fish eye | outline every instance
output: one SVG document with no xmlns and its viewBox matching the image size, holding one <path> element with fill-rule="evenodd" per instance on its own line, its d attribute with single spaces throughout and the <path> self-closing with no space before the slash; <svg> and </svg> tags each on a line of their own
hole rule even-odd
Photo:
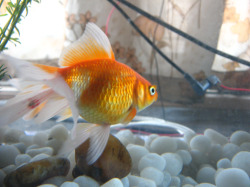
<svg viewBox="0 0 250 187">
<path fill-rule="evenodd" d="M 154 86 L 151 86 L 149 89 L 151 96 L 153 96 L 154 95 L 156 91 Z"/>
</svg>

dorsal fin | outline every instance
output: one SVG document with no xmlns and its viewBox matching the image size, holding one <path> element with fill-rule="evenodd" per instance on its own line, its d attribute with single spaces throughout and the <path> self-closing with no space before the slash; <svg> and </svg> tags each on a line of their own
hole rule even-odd
<svg viewBox="0 0 250 187">
<path fill-rule="evenodd" d="M 59 60 L 59 65 L 62 66 L 71 66 L 88 60 L 103 59 L 114 59 L 114 55 L 109 41 L 107 37 L 103 31 L 96 25 L 93 23 L 88 23 L 86 26 L 84 33 L 81 37 L 81 38 L 64 49 Z"/>
</svg>

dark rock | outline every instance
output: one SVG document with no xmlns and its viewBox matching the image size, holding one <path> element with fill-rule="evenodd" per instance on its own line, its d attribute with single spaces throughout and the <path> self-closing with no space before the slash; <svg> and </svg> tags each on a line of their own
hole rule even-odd
<svg viewBox="0 0 250 187">
<path fill-rule="evenodd" d="M 22 166 L 18 168 L 14 171 L 7 175 L 4 180 L 6 187 L 19 187 L 23 186 L 27 187 L 36 186 L 40 184 L 47 179 L 56 176 L 66 176 L 69 170 L 70 166 L 69 160 L 65 158 L 51 157 L 49 158 L 48 158 L 33 162 L 30 163 Z"/>
<path fill-rule="evenodd" d="M 103 153 L 100 157 L 94 164 L 90 165 L 87 164 L 86 159 L 87 154 L 89 145 L 89 140 L 88 140 L 78 147 L 75 151 L 75 155 L 76 165 L 72 173 L 73 177 L 77 177 L 81 175 L 85 175 L 89 176 L 93 178 L 97 181 L 103 183 L 107 182 L 108 181 L 113 178 L 122 178 L 126 176 L 130 173 L 132 165 L 131 157 L 130 156 L 126 148 L 117 138 L 112 135 L 110 135 L 106 148 L 105 148 Z"/>
</svg>

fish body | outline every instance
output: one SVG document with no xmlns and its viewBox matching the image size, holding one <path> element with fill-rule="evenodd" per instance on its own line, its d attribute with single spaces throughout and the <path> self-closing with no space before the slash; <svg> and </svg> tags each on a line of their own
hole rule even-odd
<svg viewBox="0 0 250 187">
<path fill-rule="evenodd" d="M 21 92 L 14 98 L 7 102 L 5 106 L 0 109 L 0 125 L 5 125 L 23 116 L 26 120 L 34 118 L 40 123 L 56 115 L 60 115 L 62 120 L 71 116 L 74 118 L 74 126 L 72 130 L 72 138 L 65 142 L 60 153 L 70 152 L 90 137 L 90 147 L 88 151 L 88 163 L 91 164 L 97 160 L 103 151 L 107 143 L 110 131 L 110 125 L 121 123 L 125 124 L 131 121 L 139 110 L 140 111 L 153 103 L 157 98 L 156 86 L 152 85 L 145 79 L 131 68 L 124 64 L 116 61 L 110 44 L 105 34 L 94 23 L 88 23 L 82 37 L 64 50 L 59 61 L 60 68 L 37 64 L 30 63 L 2 55 L 8 61 L 16 67 L 18 74 L 26 84 L 20 83 Z M 79 115 L 91 124 L 77 124 L 77 120 Z"/>
</svg>

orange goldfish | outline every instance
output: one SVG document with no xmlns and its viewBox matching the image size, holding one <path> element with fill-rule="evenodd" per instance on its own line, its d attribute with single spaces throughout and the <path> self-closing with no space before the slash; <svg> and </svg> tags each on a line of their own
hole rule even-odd
<svg viewBox="0 0 250 187">
<path fill-rule="evenodd" d="M 90 146 L 87 159 L 89 164 L 94 163 L 102 153 L 107 143 L 110 132 L 110 125 L 121 123 L 126 124 L 130 122 L 138 112 L 150 105 L 157 100 L 157 96 L 156 86 L 151 84 L 139 74 L 126 65 L 116 61 L 109 41 L 107 37 L 98 26 L 92 23 L 88 23 L 82 37 L 77 41 L 73 43 L 64 50 L 59 60 L 60 67 L 54 67 L 31 63 L 2 55 L 3 58 L 16 67 L 18 75 L 22 78 L 22 82 L 19 84 L 21 91 L 17 96 L 7 102 L 0 110 L 0 125 L 5 125 L 14 121 L 23 116 L 26 119 L 34 119 L 39 123 L 43 122 L 56 115 L 61 116 L 60 120 L 72 116 L 75 122 L 72 132 L 72 138 L 65 143 L 60 153 L 71 152 L 90 137 Z M 91 124 L 77 124 L 77 120 L 79 115 Z"/>
</svg>

